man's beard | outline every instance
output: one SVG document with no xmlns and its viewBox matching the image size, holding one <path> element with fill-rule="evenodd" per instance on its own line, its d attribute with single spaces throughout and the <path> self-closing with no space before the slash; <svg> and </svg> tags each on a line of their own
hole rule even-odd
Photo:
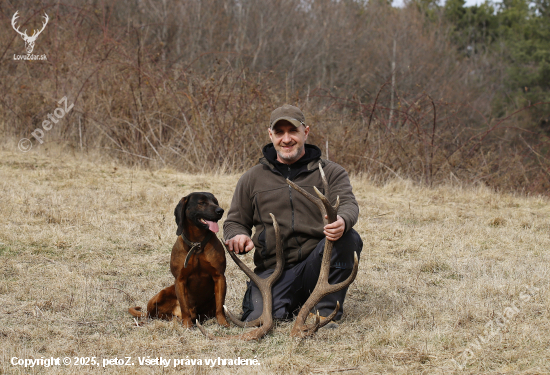
<svg viewBox="0 0 550 375">
<path fill-rule="evenodd" d="M 290 155 L 283 155 L 283 153 L 278 150 L 277 149 L 277 154 L 280 159 L 285 161 L 289 163 L 293 163 L 299 160 L 299 155 L 301 155 L 305 147 L 305 145 L 301 145 L 303 146 L 295 151 L 297 152 L 295 152 Z"/>
</svg>

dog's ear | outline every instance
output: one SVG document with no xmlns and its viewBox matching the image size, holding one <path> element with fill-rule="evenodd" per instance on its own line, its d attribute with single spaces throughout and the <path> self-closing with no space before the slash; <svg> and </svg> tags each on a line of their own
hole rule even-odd
<svg viewBox="0 0 550 375">
<path fill-rule="evenodd" d="M 186 205 L 188 200 L 188 196 L 182 198 L 176 207 L 174 211 L 175 219 L 176 223 L 178 226 L 176 234 L 180 236 L 183 232 L 183 228 L 185 220 L 185 215 Z"/>
</svg>

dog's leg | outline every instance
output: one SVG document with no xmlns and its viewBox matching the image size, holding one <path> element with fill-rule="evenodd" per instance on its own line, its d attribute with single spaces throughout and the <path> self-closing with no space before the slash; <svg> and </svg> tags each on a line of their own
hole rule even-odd
<svg viewBox="0 0 550 375">
<path fill-rule="evenodd" d="M 230 326 L 226 319 L 223 304 L 225 300 L 226 290 L 226 279 L 224 274 L 216 273 L 213 278 L 215 286 L 216 317 L 218 324 L 228 328 Z"/>
<path fill-rule="evenodd" d="M 178 301 L 180 306 L 181 312 L 182 325 L 186 328 L 193 328 L 193 320 L 196 316 L 189 308 L 187 301 L 188 297 L 189 297 L 187 288 L 185 280 L 176 280 L 175 285 L 175 290 Z"/>
</svg>

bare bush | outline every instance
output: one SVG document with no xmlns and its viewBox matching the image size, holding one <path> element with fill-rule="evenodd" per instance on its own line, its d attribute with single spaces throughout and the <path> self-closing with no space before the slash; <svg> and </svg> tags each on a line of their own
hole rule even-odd
<svg viewBox="0 0 550 375">
<path fill-rule="evenodd" d="M 51 22 L 39 38 L 35 53 L 47 53 L 48 61 L 12 61 L 10 55 L 23 53 L 23 45 L 7 21 L 1 24 L 0 101 L 3 135 L 27 138 L 64 95 L 75 104 L 74 110 L 47 133 L 45 142 L 64 142 L 77 150 L 101 149 L 125 162 L 168 165 L 190 172 L 217 170 L 240 171 L 256 163 L 262 146 L 268 141 L 266 129 L 270 111 L 286 101 L 304 108 L 313 128 L 312 141 L 329 149 L 329 156 L 352 171 L 383 180 L 397 176 L 431 184 L 452 180 L 472 182 L 482 181 L 496 187 L 545 192 L 548 179 L 548 138 L 525 130 L 520 113 L 501 119 L 491 117 L 491 100 L 499 86 L 489 57 L 482 61 L 471 61 L 457 55 L 449 44 L 444 23 L 429 22 L 416 7 L 393 8 L 382 2 L 312 0 L 308 1 L 290 0 L 193 0 L 177 3 L 160 0 L 120 0 L 109 4 L 81 1 L 68 3 L 45 1 L 40 9 L 31 0 L 0 6 L 0 16 L 6 21 L 19 9 L 22 28 L 31 28 L 45 11 Z"/>
</svg>

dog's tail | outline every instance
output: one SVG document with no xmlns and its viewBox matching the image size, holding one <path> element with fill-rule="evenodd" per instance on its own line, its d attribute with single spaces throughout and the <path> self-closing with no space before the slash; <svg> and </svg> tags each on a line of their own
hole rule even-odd
<svg viewBox="0 0 550 375">
<path fill-rule="evenodd" d="M 132 316 L 140 318 L 145 317 L 147 317 L 147 313 L 141 312 L 141 307 L 132 307 L 128 309 L 128 311 Z"/>
</svg>

